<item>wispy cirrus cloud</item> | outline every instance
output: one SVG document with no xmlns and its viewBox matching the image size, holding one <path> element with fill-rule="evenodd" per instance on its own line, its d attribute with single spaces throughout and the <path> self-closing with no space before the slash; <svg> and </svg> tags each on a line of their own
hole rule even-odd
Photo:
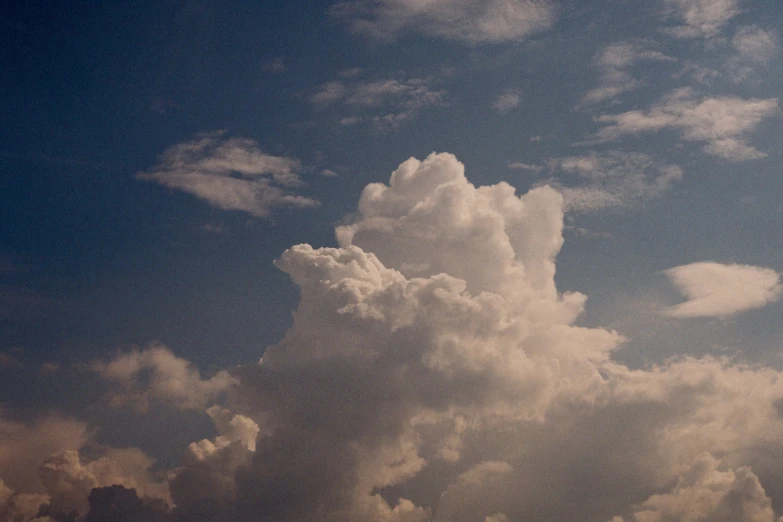
<svg viewBox="0 0 783 522">
<path fill-rule="evenodd" d="M 665 315 L 678 318 L 699 317 L 726 317 L 762 307 L 780 299 L 783 292 L 779 274 L 772 269 L 750 265 L 732 264 L 724 264 L 713 262 L 697 262 L 668 269 L 664 272 L 688 300 L 665 310 Z"/>
<path fill-rule="evenodd" d="M 432 88 L 430 81 L 422 78 L 409 78 L 407 79 L 385 79 L 374 81 L 355 81 L 351 82 L 333 81 L 321 84 L 310 97 L 310 101 L 319 108 L 336 106 L 347 114 L 340 118 L 341 125 L 352 125 L 367 121 L 381 127 L 395 128 L 405 121 L 412 119 L 424 108 L 445 105 L 446 90 Z"/>
<path fill-rule="evenodd" d="M 683 24 L 679 26 L 667 28 L 666 32 L 679 38 L 711 37 L 717 35 L 726 24 L 730 20 L 740 13 L 740 0 L 665 0 L 665 4 L 671 11 L 673 15 L 681 20 Z"/>
<path fill-rule="evenodd" d="M 332 16 L 346 21 L 354 31 L 379 39 L 391 39 L 406 31 L 416 31 L 426 35 L 471 44 L 501 43 L 521 40 L 535 32 L 548 29 L 556 20 L 556 4 L 549 0 L 445 0 L 433 2 L 428 1 L 390 0 L 349 0 L 336 3 L 330 10 Z"/>
<path fill-rule="evenodd" d="M 727 59 L 725 69 L 732 79 L 737 82 L 759 80 L 758 73 L 766 69 L 779 50 L 779 38 L 777 32 L 753 25 L 740 27 L 731 40 L 731 44 L 734 54 Z"/>
<path fill-rule="evenodd" d="M 155 182 L 167 187 L 187 192 L 221 209 L 242 211 L 258 217 L 267 217 L 274 208 L 287 207 L 313 207 L 319 204 L 317 200 L 297 194 L 291 190 L 303 184 L 299 176 L 300 162 L 293 158 L 271 155 L 261 152 L 254 140 L 242 138 L 223 139 L 223 131 L 199 136 L 192 140 L 171 147 L 162 154 L 160 163 L 148 171 L 136 174 L 137 179 Z"/>
<path fill-rule="evenodd" d="M 631 75 L 630 70 L 638 61 L 676 61 L 676 59 L 666 55 L 659 51 L 648 48 L 650 43 L 629 41 L 611 44 L 605 47 L 595 59 L 595 65 L 600 71 L 600 85 L 586 93 L 582 100 L 582 104 L 592 104 L 611 99 L 621 94 L 638 88 L 642 83 Z"/>
<path fill-rule="evenodd" d="M 562 177 L 551 178 L 545 182 L 556 187 L 564 196 L 566 209 L 575 212 L 588 212 L 611 208 L 619 209 L 636 205 L 660 196 L 671 188 L 672 184 L 681 179 L 683 172 L 679 166 L 659 162 L 646 154 L 611 151 L 606 153 L 558 158 L 549 161 L 549 166 L 555 173 L 576 176 L 576 180 L 565 182 Z"/>
<path fill-rule="evenodd" d="M 670 129 L 680 131 L 684 140 L 705 142 L 704 152 L 733 161 L 744 161 L 763 157 L 767 155 L 746 142 L 746 136 L 753 131 L 762 120 L 779 112 L 778 98 L 758 99 L 746 99 L 734 96 L 700 97 L 690 88 L 681 88 L 672 92 L 648 110 L 634 110 L 614 115 L 602 115 L 597 120 L 605 125 L 597 134 L 598 139 L 613 140 L 623 136 Z"/>
</svg>

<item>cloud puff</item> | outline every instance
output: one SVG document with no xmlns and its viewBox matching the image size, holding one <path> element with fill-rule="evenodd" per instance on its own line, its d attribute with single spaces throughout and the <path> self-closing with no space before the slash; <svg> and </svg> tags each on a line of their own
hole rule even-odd
<svg viewBox="0 0 783 522">
<path fill-rule="evenodd" d="M 595 65 L 601 70 L 601 85 L 589 91 L 583 98 L 582 104 L 592 104 L 614 98 L 620 94 L 633 90 L 639 87 L 642 83 L 630 74 L 629 69 L 639 61 L 643 60 L 652 61 L 675 61 L 675 59 L 655 50 L 649 49 L 645 42 L 638 42 L 631 41 L 616 43 L 606 46 L 595 59 Z"/>
<path fill-rule="evenodd" d="M 731 45 L 735 52 L 726 62 L 725 67 L 730 76 L 737 82 L 756 80 L 757 72 L 767 66 L 779 51 L 778 36 L 775 32 L 755 26 L 742 26 L 737 31 L 731 41 Z"/>
<path fill-rule="evenodd" d="M 684 23 L 684 25 L 668 29 L 669 34 L 682 38 L 703 37 L 709 37 L 717 35 L 726 23 L 740 13 L 740 0 L 665 0 L 665 2 Z"/>
<path fill-rule="evenodd" d="M 562 181 L 549 180 L 549 183 L 558 188 L 565 198 L 565 209 L 577 212 L 587 212 L 610 208 L 620 208 L 634 206 L 659 196 L 670 189 L 671 185 L 682 177 L 683 171 L 677 165 L 660 164 L 645 154 L 614 151 L 603 154 L 594 154 L 554 159 L 549 162 L 549 167 L 565 174 L 577 174 L 579 183 L 575 186 Z"/>
<path fill-rule="evenodd" d="M 697 98 L 692 89 L 682 88 L 674 91 L 647 111 L 635 110 L 615 115 L 602 115 L 597 120 L 606 125 L 598 134 L 599 139 L 612 140 L 625 135 L 657 131 L 668 128 L 680 130 L 685 140 L 706 142 L 705 152 L 734 161 L 740 161 L 760 158 L 766 155 L 745 142 L 744 137 L 755 129 L 763 119 L 779 112 L 778 100 L 774 98 L 766 99 L 747 99 L 732 97 Z"/>
<path fill-rule="evenodd" d="M 108 362 L 95 362 L 92 367 L 101 377 L 119 388 L 110 394 L 110 402 L 117 406 L 126 404 L 140 411 L 146 411 L 152 400 L 165 401 L 186 409 L 202 409 L 237 382 L 225 371 L 221 371 L 208 379 L 202 379 L 199 370 L 186 360 L 177 357 L 166 347 L 153 344 L 143 350 L 135 350 L 120 354 Z"/>
<path fill-rule="evenodd" d="M 356 81 L 347 83 L 340 81 L 334 81 L 321 84 L 310 98 L 311 103 L 322 108 L 332 105 L 338 105 L 343 109 L 354 115 L 341 118 L 341 125 L 350 125 L 358 123 L 365 119 L 382 128 L 396 128 L 402 123 L 413 118 L 424 108 L 443 105 L 446 90 L 432 90 L 429 80 L 417 78 L 404 79 L 406 80 L 388 79 L 369 82 L 365 81 Z"/>
<path fill-rule="evenodd" d="M 733 264 L 723 264 L 712 262 L 698 262 L 667 269 L 666 274 L 688 300 L 666 310 L 666 314 L 673 317 L 725 317 L 761 307 L 780 299 L 783 288 L 780 283 L 780 276 L 773 270 L 757 266 Z"/>
<path fill-rule="evenodd" d="M 517 108 L 521 105 L 521 91 L 514 89 L 508 89 L 499 94 L 494 101 L 491 107 L 498 112 L 505 113 Z"/>
<path fill-rule="evenodd" d="M 355 31 L 377 38 L 389 39 L 406 30 L 416 30 L 426 35 L 473 44 L 500 43 L 521 40 L 535 32 L 547 29 L 554 23 L 556 12 L 554 2 L 547 0 L 452 0 L 428 1 L 390 0 L 349 0 L 336 3 L 330 11 L 333 16 L 347 21 Z"/>
<path fill-rule="evenodd" d="M 291 189 L 303 184 L 296 172 L 300 167 L 298 160 L 261 153 L 255 140 L 240 138 L 222 139 L 222 132 L 198 136 L 193 140 L 176 145 L 166 150 L 161 157 L 161 162 L 149 171 L 136 174 L 137 179 L 155 182 L 168 187 L 188 192 L 218 208 L 246 212 L 259 217 L 267 217 L 272 209 L 282 207 L 311 207 L 319 205 L 316 200 L 293 193 Z"/>
</svg>

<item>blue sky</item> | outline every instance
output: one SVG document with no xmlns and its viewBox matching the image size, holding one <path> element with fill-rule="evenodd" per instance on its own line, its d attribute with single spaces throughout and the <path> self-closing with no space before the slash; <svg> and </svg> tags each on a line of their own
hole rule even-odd
<svg viewBox="0 0 783 522">
<path fill-rule="evenodd" d="M 145 2 L 9 2 L 0 9 L 0 432 L 10 450 L 0 456 L 0 520 L 11 520 L 29 504 L 45 504 L 53 521 L 71 509 L 99 516 L 86 500 L 90 489 L 118 484 L 135 489 L 142 500 L 159 499 L 176 520 L 311 520 L 542 520 L 582 513 L 586 520 L 678 518 L 673 498 L 694 495 L 710 481 L 731 486 L 743 477 L 762 488 L 755 521 L 783 515 L 783 493 L 773 468 L 758 462 L 758 454 L 776 451 L 780 350 L 783 197 L 781 115 L 783 3 L 735 0 L 488 0 L 373 0 L 223 3 L 204 0 Z M 706 434 L 669 441 L 666 463 L 653 470 L 630 462 L 611 470 L 590 459 L 624 460 L 596 442 L 599 418 L 637 431 L 620 388 L 643 382 L 650 401 L 669 380 L 691 384 L 706 374 L 721 384 L 695 411 L 663 413 L 654 429 Z M 490 419 L 504 419 L 517 438 L 530 437 L 557 469 L 627 478 L 628 492 L 597 491 L 594 499 L 553 479 L 551 492 L 523 477 L 528 451 L 500 438 Z M 700 407 L 723 413 L 735 388 L 753 390 L 755 403 L 769 405 L 750 428 L 717 441 L 705 435 L 726 420 L 702 420 Z M 580 441 L 559 441 L 591 454 L 560 458 L 549 433 L 561 433 L 575 394 L 608 408 L 582 420 Z M 204 487 L 211 472 L 231 477 L 231 500 L 215 498 L 211 512 L 186 493 Z M 418 296 L 426 290 L 472 302 L 476 324 L 443 307 Z M 93 477 L 79 491 L 58 491 L 46 477 L 77 466 Z M 409 397 L 389 375 L 417 377 L 417 363 L 440 376 Z M 280 397 L 316 398 L 315 382 L 330 390 L 321 407 L 301 411 Z M 232 469 L 210 467 L 213 458 L 235 447 L 245 452 Z M 718 496 L 698 520 L 731 520 Z M 533 374 L 553 377 L 542 396 L 527 396 Z M 336 470 L 351 494 L 320 482 L 324 469 Z M 296 466 L 284 441 L 299 436 L 307 448 Z M 402 463 L 395 471 L 362 456 L 372 452 Z M 388 425 L 357 412 L 388 407 Z M 514 489 L 543 497 L 539 504 L 512 498 Z M 598 400 L 589 374 L 602 380 L 608 396 Z M 388 366 L 364 366 L 362 353 L 373 353 Z M 335 407 L 346 396 L 358 399 L 351 414 Z M 381 403 L 373 382 L 399 400 Z M 298 494 L 299 473 L 317 478 Z M 109 480 L 104 469 L 110 461 L 123 470 Z M 511 344 L 524 354 L 524 363 L 505 352 Z M 687 469 L 709 470 L 691 484 Z M 301 244 L 338 250 L 286 250 Z M 640 441 L 638 453 L 663 459 Z M 279 511 L 260 509 L 272 495 Z M 480 492 L 495 480 L 497 496 Z M 552 382 L 581 383 L 564 391 Z M 640 409 L 645 423 L 657 413 Z"/>
</svg>

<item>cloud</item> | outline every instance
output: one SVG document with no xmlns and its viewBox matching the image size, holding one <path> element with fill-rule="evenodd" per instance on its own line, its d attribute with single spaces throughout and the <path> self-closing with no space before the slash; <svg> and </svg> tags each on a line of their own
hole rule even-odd
<svg viewBox="0 0 783 522">
<path fill-rule="evenodd" d="M 780 283 L 780 277 L 774 270 L 750 265 L 726 264 L 711 262 L 697 262 L 665 270 L 666 274 L 688 300 L 666 310 L 667 315 L 680 318 L 695 317 L 725 317 L 761 307 L 780 299 L 783 288 Z"/>
<path fill-rule="evenodd" d="M 756 475 L 747 466 L 724 472 L 717 470 L 719 463 L 710 453 L 704 453 L 696 457 L 690 468 L 679 477 L 677 485 L 668 493 L 653 495 L 639 506 L 630 520 L 637 522 L 652 522 L 666 520 L 686 520 L 696 522 L 705 521 L 773 522 L 775 518 L 770 500 Z M 622 522 L 623 518 L 617 517 L 613 522 Z"/>
<path fill-rule="evenodd" d="M 273 208 L 288 207 L 302 208 L 317 206 L 316 200 L 293 193 L 291 189 L 302 184 L 297 172 L 300 167 L 298 160 L 265 154 L 260 151 L 255 141 L 242 138 L 222 139 L 222 132 L 198 136 L 193 140 L 176 145 L 166 150 L 161 157 L 161 162 L 149 171 L 136 174 L 137 179 L 155 182 L 167 187 L 188 192 L 220 209 L 242 211 L 260 217 L 267 217 Z"/>
<path fill-rule="evenodd" d="M 202 378 L 191 365 L 161 348 L 124 354 L 97 367 L 136 395 L 206 408 L 217 434 L 188 445 L 182 463 L 151 478 L 167 476 L 173 519 L 194 522 L 279 520 L 292 521 L 459 522 L 519 520 L 577 520 L 605 522 L 615 516 L 683 517 L 678 502 L 686 498 L 713 522 L 735 522 L 738 511 L 768 517 L 771 506 L 783 506 L 783 374 L 776 369 L 732 363 L 729 359 L 681 357 L 636 370 L 614 360 L 625 339 L 619 332 L 577 323 L 587 303 L 584 294 L 557 289 L 555 260 L 563 244 L 564 196 L 545 185 L 519 195 L 508 183 L 477 187 L 468 181 L 463 166 L 451 153 L 432 154 L 422 160 L 410 158 L 396 168 L 387 182 L 366 185 L 353 218 L 336 229 L 337 247 L 292 246 L 275 262 L 300 289 L 300 301 L 290 328 L 278 343 L 267 348 L 259 362 L 234 368 L 219 382 Z M 99 469 L 115 469 L 67 452 L 43 461 L 55 478 L 41 493 L 96 514 L 127 505 L 124 516 L 139 512 L 143 478 L 150 469 L 139 455 L 117 473 L 125 489 L 87 491 Z M 0 502 L 33 492 L 0 488 Z M 16 438 L 7 452 L 26 447 Z M 126 476 L 132 467 L 135 483 Z"/>
<path fill-rule="evenodd" d="M 649 110 L 634 110 L 615 115 L 603 115 L 597 119 L 606 126 L 598 132 L 598 138 L 606 140 L 613 140 L 625 135 L 669 129 L 680 130 L 684 140 L 706 142 L 704 149 L 706 153 L 735 161 L 744 161 L 763 157 L 766 155 L 745 142 L 745 136 L 754 130 L 763 119 L 779 112 L 778 102 L 777 98 L 763 99 L 745 99 L 737 97 L 723 97 L 697 98 L 691 88 L 680 88 L 666 96 Z"/>
<path fill-rule="evenodd" d="M 341 110 L 353 113 L 353 115 L 342 117 L 340 121 L 341 125 L 354 125 L 366 119 L 383 128 L 396 128 L 402 123 L 413 118 L 422 110 L 428 107 L 445 105 L 446 90 L 433 90 L 428 80 L 417 78 L 410 78 L 405 80 L 389 79 L 374 81 L 356 81 L 348 83 L 334 81 L 321 84 L 310 98 L 311 102 L 321 108 L 338 104 Z"/>
<path fill-rule="evenodd" d="M 525 170 L 535 172 L 540 172 L 543 168 L 543 167 L 535 165 L 518 162 L 512 162 L 507 165 L 507 168 L 512 169 L 521 170 Z"/>
<path fill-rule="evenodd" d="M 3 442 L 0 446 L 0 477 L 9 488 L 29 493 L 43 493 L 45 489 L 38 476 L 38 467 L 52 454 L 74 448 L 81 448 L 88 439 L 88 431 L 86 423 L 57 415 L 47 415 L 29 424 L 7 418 L 0 413 L 0 438 Z"/>
<path fill-rule="evenodd" d="M 726 23 L 740 13 L 740 0 L 665 0 L 666 5 L 683 21 L 684 25 L 667 29 L 667 31 L 674 36 L 682 38 L 705 37 L 711 37 L 717 35 Z"/>
<path fill-rule="evenodd" d="M 637 89 L 642 83 L 630 74 L 629 69 L 639 61 L 643 60 L 654 61 L 675 61 L 675 59 L 655 50 L 648 49 L 644 42 L 629 41 L 616 43 L 606 46 L 595 59 L 595 64 L 601 72 L 601 85 L 589 91 L 582 99 L 582 104 L 592 104 L 615 98 L 622 93 Z"/>
<path fill-rule="evenodd" d="M 547 0 L 445 0 L 436 2 L 399 0 L 349 0 L 336 3 L 331 9 L 332 16 L 346 21 L 354 31 L 376 38 L 390 39 L 405 31 L 416 31 L 429 36 L 459 41 L 468 44 L 495 44 L 522 40 L 532 34 L 550 28 L 556 19 L 556 8 L 554 2 Z"/>
<path fill-rule="evenodd" d="M 506 113 L 521 106 L 521 91 L 514 89 L 508 89 L 498 95 L 492 104 L 492 108 L 496 111 L 502 113 Z"/>
<path fill-rule="evenodd" d="M 208 379 L 203 379 L 196 367 L 187 361 L 177 357 L 166 347 L 154 344 L 142 349 L 119 354 L 108 362 L 94 362 L 91 368 L 104 379 L 118 388 L 110 394 L 110 401 L 114 406 L 128 405 L 140 411 L 146 411 L 153 400 L 169 402 L 183 409 L 201 409 L 229 389 L 236 381 L 225 371 L 220 371 Z"/>
<path fill-rule="evenodd" d="M 726 61 L 725 68 L 734 81 L 741 82 L 756 79 L 757 72 L 764 69 L 772 60 L 779 51 L 778 40 L 778 35 L 773 31 L 760 28 L 755 26 L 743 26 L 738 29 L 731 41 L 731 45 L 735 53 Z"/>
<path fill-rule="evenodd" d="M 554 159 L 549 162 L 550 167 L 566 175 L 576 174 L 578 182 L 576 186 L 555 180 L 548 181 L 564 195 L 566 210 L 578 212 L 587 212 L 610 208 L 624 208 L 638 205 L 661 195 L 670 189 L 673 183 L 681 179 L 683 172 L 677 165 L 661 164 L 646 154 L 614 151 L 600 155 L 594 154 Z"/>
</svg>

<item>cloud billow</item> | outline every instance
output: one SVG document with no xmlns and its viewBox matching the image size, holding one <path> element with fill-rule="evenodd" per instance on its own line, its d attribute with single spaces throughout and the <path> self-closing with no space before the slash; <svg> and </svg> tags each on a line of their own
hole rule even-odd
<svg viewBox="0 0 783 522">
<path fill-rule="evenodd" d="M 563 244 L 564 196 L 549 186 L 539 186 L 520 196 L 508 183 L 476 187 L 467 180 L 462 163 L 446 153 L 403 161 L 387 182 L 366 185 L 353 219 L 337 228 L 336 248 L 294 245 L 275 262 L 299 286 L 301 299 L 290 328 L 280 342 L 267 348 L 260 361 L 207 378 L 162 347 L 154 346 L 93 366 L 106 381 L 130 397 L 206 410 L 217 434 L 187 446 L 183 462 L 163 475 L 170 498 L 160 498 L 160 481 L 150 474 L 149 459 L 128 449 L 95 459 L 55 445 L 60 455 L 45 461 L 45 481 L 29 494 L 51 506 L 75 507 L 89 521 L 113 507 L 106 502 L 115 497 L 133 513 L 153 513 L 156 500 L 170 502 L 165 516 L 177 521 L 406 522 L 495 522 L 521 520 L 613 520 L 774 521 L 776 501 L 783 500 L 783 421 L 783 374 L 770 368 L 743 366 L 723 359 L 682 357 L 654 367 L 631 369 L 612 358 L 626 339 L 616 331 L 577 324 L 586 302 L 584 294 L 560 291 L 555 284 L 556 257 Z M 25 510 L 17 484 L 0 489 L 0 513 Z M 698 516 L 685 519 L 684 502 L 698 503 Z M 105 489 L 111 469 L 122 489 Z M 0 477 L 8 470 L 0 458 Z"/>
</svg>

